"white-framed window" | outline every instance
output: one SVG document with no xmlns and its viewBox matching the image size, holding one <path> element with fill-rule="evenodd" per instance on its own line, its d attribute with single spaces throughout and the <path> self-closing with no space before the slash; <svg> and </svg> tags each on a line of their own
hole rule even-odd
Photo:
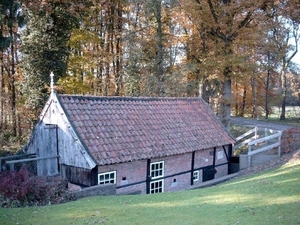
<svg viewBox="0 0 300 225">
<path fill-rule="evenodd" d="M 159 161 L 161 162 L 157 162 L 151 163 L 150 168 L 150 174 L 152 178 L 154 178 L 163 177 L 164 175 L 164 161 Z"/>
<path fill-rule="evenodd" d="M 110 172 L 109 172 L 98 174 L 98 183 L 99 185 L 103 184 L 107 184 L 110 183 L 115 184 L 116 182 L 116 171 L 112 171 Z"/>
<path fill-rule="evenodd" d="M 199 179 L 199 171 L 194 171 L 193 174 L 193 181 L 198 181 Z"/>
<path fill-rule="evenodd" d="M 156 181 L 150 182 L 150 194 L 158 193 L 162 193 L 164 190 L 164 180 L 158 180 Z"/>
<path fill-rule="evenodd" d="M 164 161 L 159 161 L 161 162 L 154 162 L 150 164 L 150 174 L 152 179 L 153 179 L 165 176 L 164 175 Z M 157 180 L 150 182 L 150 194 L 159 193 L 163 192 L 164 190 L 164 181 L 162 178 L 161 180 Z"/>
</svg>

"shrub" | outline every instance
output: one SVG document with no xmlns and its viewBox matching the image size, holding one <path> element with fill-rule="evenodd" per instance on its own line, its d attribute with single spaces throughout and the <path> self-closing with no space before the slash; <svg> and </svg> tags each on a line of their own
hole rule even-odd
<svg viewBox="0 0 300 225">
<path fill-rule="evenodd" d="M 54 204 L 64 202 L 70 200 L 69 194 L 67 190 L 67 181 L 59 176 L 49 178 L 40 176 L 39 177 L 31 175 L 26 167 L 22 167 L 20 171 L 2 172 L 0 174 L 0 199 L 2 203 L 0 207 L 16 207 L 36 205 Z"/>
</svg>

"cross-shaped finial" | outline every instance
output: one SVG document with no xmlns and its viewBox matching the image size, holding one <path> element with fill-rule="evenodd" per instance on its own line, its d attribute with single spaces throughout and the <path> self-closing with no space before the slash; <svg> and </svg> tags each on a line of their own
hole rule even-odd
<svg viewBox="0 0 300 225">
<path fill-rule="evenodd" d="M 52 71 L 50 74 L 50 80 L 51 78 L 50 82 L 50 86 L 51 94 L 54 93 L 54 83 L 53 79 L 54 75 Z"/>
</svg>

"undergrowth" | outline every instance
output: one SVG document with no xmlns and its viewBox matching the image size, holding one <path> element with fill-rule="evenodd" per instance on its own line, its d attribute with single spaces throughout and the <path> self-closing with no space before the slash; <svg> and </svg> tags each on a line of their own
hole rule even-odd
<svg viewBox="0 0 300 225">
<path fill-rule="evenodd" d="M 41 205 L 61 203 L 70 200 L 70 196 L 67 190 L 67 181 L 59 176 L 53 177 L 37 176 L 31 175 L 27 168 L 28 167 L 23 166 L 20 171 L 6 171 L 0 172 L 0 207 L 10 208 L 13 207 L 20 207 L 37 205 Z"/>
</svg>

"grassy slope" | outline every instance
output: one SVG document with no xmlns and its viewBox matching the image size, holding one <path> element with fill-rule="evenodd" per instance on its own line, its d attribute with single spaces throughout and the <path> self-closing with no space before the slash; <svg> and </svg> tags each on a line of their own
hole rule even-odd
<svg viewBox="0 0 300 225">
<path fill-rule="evenodd" d="M 256 224 L 300 224 L 300 162 L 296 161 L 273 170 L 249 177 L 236 179 L 223 184 L 208 188 L 177 192 L 152 195 L 120 196 L 111 196 L 91 197 L 72 202 L 59 205 L 26 208 L 10 209 L 0 209 L 0 224 L 40 224 L 44 225 L 89 224 L 152 224 L 165 224 L 192 225 L 207 224 L 211 225 L 216 224 L 247 224 L 251 225 Z"/>
</svg>

